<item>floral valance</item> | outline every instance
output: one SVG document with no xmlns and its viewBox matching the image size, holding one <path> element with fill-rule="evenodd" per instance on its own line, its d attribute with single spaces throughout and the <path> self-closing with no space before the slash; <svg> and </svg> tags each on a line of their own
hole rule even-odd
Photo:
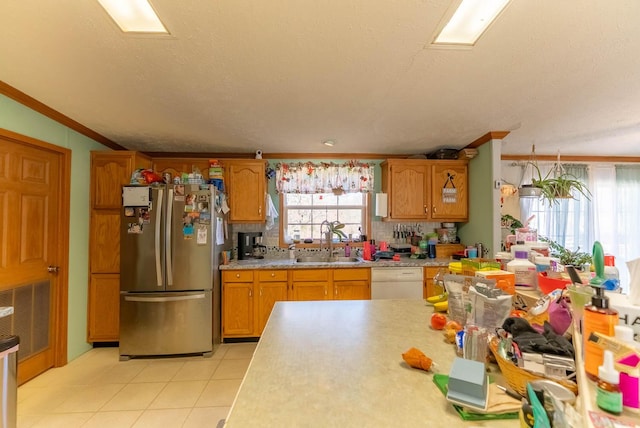
<svg viewBox="0 0 640 428">
<path fill-rule="evenodd" d="M 275 168 L 276 172 L 276 188 L 279 193 L 329 193 L 333 192 L 358 193 L 374 192 L 374 165 L 355 161 L 350 161 L 340 164 L 327 162 L 314 163 L 310 162 L 288 163 L 278 163 Z"/>
</svg>

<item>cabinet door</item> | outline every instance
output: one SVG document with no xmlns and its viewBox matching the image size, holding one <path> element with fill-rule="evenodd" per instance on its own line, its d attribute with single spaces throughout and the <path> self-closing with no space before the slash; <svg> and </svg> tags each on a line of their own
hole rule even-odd
<svg viewBox="0 0 640 428">
<path fill-rule="evenodd" d="M 119 301 L 120 295 L 119 274 L 92 274 L 90 278 L 90 283 L 88 301 L 88 342 L 114 341 L 118 341 L 119 335 Z"/>
<path fill-rule="evenodd" d="M 256 335 L 260 336 L 267 322 L 274 305 L 278 301 L 287 301 L 287 281 L 282 282 L 260 282 L 258 288 L 258 318 L 256 328 Z"/>
<path fill-rule="evenodd" d="M 390 202 L 389 217 L 393 219 L 429 219 L 429 206 L 427 182 L 429 177 L 429 170 L 426 164 L 413 163 L 399 164 L 390 164 L 389 179 L 389 192 Z"/>
<path fill-rule="evenodd" d="M 333 298 L 337 300 L 366 300 L 370 299 L 370 268 L 349 268 L 341 269 L 333 269 Z"/>
<path fill-rule="evenodd" d="M 445 269 L 445 273 L 448 273 L 448 269 L 444 267 L 424 267 L 424 280 L 423 297 L 425 298 L 440 294 L 444 291 L 434 285 L 433 279 L 441 268 Z"/>
<path fill-rule="evenodd" d="M 265 163 L 262 161 L 224 161 L 225 173 L 227 177 L 226 183 L 229 199 L 229 222 L 242 223 L 255 222 L 265 222 Z"/>
<path fill-rule="evenodd" d="M 90 228 L 90 273 L 118 273 L 120 269 L 119 263 L 120 259 L 120 212 L 112 210 L 92 210 Z"/>
<path fill-rule="evenodd" d="M 333 298 L 329 294 L 329 284 L 326 282 L 311 282 L 301 281 L 299 282 L 294 282 L 292 286 L 293 296 L 293 300 L 300 301 L 323 300 L 327 300 Z"/>
<path fill-rule="evenodd" d="M 160 174 L 167 172 L 172 174 L 173 177 L 179 176 L 183 173 L 192 173 L 197 168 L 203 176 L 203 177 L 208 178 L 209 166 L 209 160 L 202 158 L 153 158 L 153 170 Z"/>
<path fill-rule="evenodd" d="M 236 336 L 254 336 L 254 315 L 253 282 L 237 282 L 235 283 L 223 283 L 222 331 L 223 337 Z"/>
<path fill-rule="evenodd" d="M 334 299 L 339 300 L 370 300 L 370 289 L 369 282 L 364 280 L 355 280 L 351 281 L 334 281 Z"/>
<path fill-rule="evenodd" d="M 467 163 L 461 164 L 436 164 L 432 166 L 431 187 L 431 199 L 432 203 L 431 216 L 433 220 L 467 221 L 468 217 L 468 182 Z"/>
<path fill-rule="evenodd" d="M 92 208 L 97 209 L 120 209 L 122 203 L 121 192 L 122 185 L 130 183 L 132 172 L 138 168 L 147 168 L 151 166 L 150 160 L 143 156 L 134 152 L 124 151 L 106 151 L 104 152 L 92 152 L 91 167 L 91 198 Z"/>
</svg>

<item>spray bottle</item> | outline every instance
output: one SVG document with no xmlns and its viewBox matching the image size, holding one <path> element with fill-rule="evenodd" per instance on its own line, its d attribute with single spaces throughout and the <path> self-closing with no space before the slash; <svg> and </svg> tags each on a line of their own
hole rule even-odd
<svg viewBox="0 0 640 428">
<path fill-rule="evenodd" d="M 584 365 L 586 374 L 588 378 L 594 381 L 598 380 L 598 371 L 603 362 L 603 349 L 587 339 L 594 332 L 598 332 L 611 337 L 615 336 L 615 327 L 618 323 L 618 312 L 609 307 L 609 299 L 604 293 L 604 289 L 602 286 L 605 280 L 604 273 L 604 254 L 601 243 L 596 241 L 593 247 L 593 263 L 595 267 L 595 277 L 590 281 L 590 285 L 594 288 L 595 292 L 590 305 L 585 306 L 583 318 L 583 333 Z"/>
</svg>

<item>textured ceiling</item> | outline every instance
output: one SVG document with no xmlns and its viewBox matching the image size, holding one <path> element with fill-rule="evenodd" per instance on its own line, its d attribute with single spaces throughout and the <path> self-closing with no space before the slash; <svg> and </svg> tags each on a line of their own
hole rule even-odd
<svg viewBox="0 0 640 428">
<path fill-rule="evenodd" d="M 514 0 L 472 50 L 436 49 L 427 47 L 451 0 L 151 0 L 172 36 L 158 37 L 123 35 L 95 0 L 3 0 L 0 15 L 0 79 L 10 85 L 130 150 L 179 152 L 252 152 L 260 148 L 266 153 L 425 153 L 441 147 L 462 147 L 489 131 L 511 131 L 503 141 L 503 154 L 528 154 L 533 143 L 540 154 L 640 156 L 640 0 Z M 319 144 L 328 138 L 338 142 L 332 149 Z"/>
</svg>

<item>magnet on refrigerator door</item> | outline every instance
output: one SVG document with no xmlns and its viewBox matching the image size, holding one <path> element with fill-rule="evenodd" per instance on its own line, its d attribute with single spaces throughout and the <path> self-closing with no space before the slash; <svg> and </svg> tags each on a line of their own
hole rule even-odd
<svg viewBox="0 0 640 428">
<path fill-rule="evenodd" d="M 208 230 L 206 226 L 199 226 L 197 230 L 197 238 L 196 236 L 197 245 L 206 245 L 208 236 L 207 230 Z"/>
</svg>

